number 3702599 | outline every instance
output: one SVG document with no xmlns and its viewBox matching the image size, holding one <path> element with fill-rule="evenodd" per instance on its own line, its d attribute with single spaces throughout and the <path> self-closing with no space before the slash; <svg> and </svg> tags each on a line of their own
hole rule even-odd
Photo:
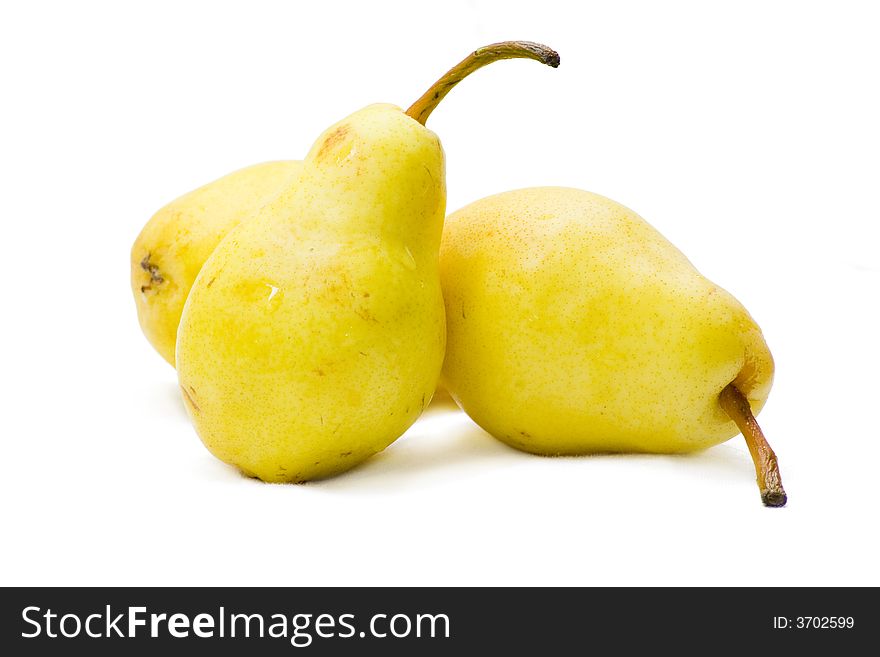
<svg viewBox="0 0 880 657">
<path fill-rule="evenodd" d="M 854 617 L 814 616 L 803 616 L 791 617 L 777 616 L 773 618 L 773 625 L 774 629 L 852 629 L 854 626 Z"/>
</svg>

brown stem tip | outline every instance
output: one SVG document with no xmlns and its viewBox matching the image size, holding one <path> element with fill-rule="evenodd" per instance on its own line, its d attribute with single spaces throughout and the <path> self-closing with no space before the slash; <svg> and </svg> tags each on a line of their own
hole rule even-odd
<svg viewBox="0 0 880 657">
<path fill-rule="evenodd" d="M 736 424 L 745 439 L 754 463 L 762 501 L 767 507 L 781 507 L 786 504 L 787 498 L 782 483 L 776 456 L 766 439 L 752 412 L 747 398 L 731 383 L 723 389 L 718 400 L 722 408 Z"/>
<path fill-rule="evenodd" d="M 502 59 L 521 58 L 533 59 L 554 68 L 559 67 L 560 59 L 558 53 L 544 45 L 527 41 L 507 41 L 486 46 L 475 51 L 446 73 L 436 82 L 406 111 L 407 115 L 424 125 L 430 114 L 454 86 L 470 74 L 488 64 Z"/>
</svg>

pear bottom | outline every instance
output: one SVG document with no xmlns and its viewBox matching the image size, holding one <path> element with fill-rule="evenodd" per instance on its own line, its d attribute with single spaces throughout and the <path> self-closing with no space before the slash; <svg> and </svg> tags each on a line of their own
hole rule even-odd
<svg viewBox="0 0 880 657">
<path fill-rule="evenodd" d="M 262 242 L 251 237 L 260 227 L 254 221 L 240 225 L 206 262 L 189 295 L 178 333 L 176 359 L 180 387 L 189 415 L 204 445 L 219 459 L 267 482 L 298 482 L 324 478 L 346 471 L 388 446 L 407 430 L 430 401 L 439 377 L 445 343 L 443 303 L 436 270 L 412 268 L 403 247 L 355 241 L 327 244 L 281 229 Z"/>
</svg>

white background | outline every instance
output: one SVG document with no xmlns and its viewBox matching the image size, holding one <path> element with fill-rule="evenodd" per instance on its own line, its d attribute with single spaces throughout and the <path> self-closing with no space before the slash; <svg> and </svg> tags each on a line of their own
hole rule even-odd
<svg viewBox="0 0 880 657">
<path fill-rule="evenodd" d="M 878 16 L 870 2 L 442 2 L 152 2 L 4 3 L 0 11 L 2 286 L 2 584 L 208 585 L 461 584 L 631 585 L 880 585 L 877 555 L 880 333 L 880 108 Z M 534 184 L 570 185 L 602 193 L 635 209 L 684 251 L 703 273 L 738 296 L 762 326 L 777 362 L 777 383 L 760 421 L 778 455 L 790 501 L 785 509 L 762 508 L 750 459 L 741 437 L 697 455 L 546 459 L 518 453 L 496 442 L 449 405 L 435 404 L 403 438 L 362 467 L 335 479 L 300 486 L 259 484 L 213 459 L 197 439 L 178 397 L 175 373 L 152 350 L 139 331 L 128 283 L 128 250 L 143 223 L 168 200 L 234 169 L 270 159 L 300 158 L 323 128 L 372 101 L 406 105 L 473 48 L 506 38 L 544 41 L 560 52 L 563 64 L 556 72 L 529 61 L 499 62 L 458 86 L 429 120 L 448 153 L 449 210 L 491 193 Z"/>
</svg>

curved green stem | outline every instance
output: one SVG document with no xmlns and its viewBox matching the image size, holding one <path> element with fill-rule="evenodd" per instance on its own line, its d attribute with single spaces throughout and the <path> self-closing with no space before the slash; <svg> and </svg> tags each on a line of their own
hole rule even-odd
<svg viewBox="0 0 880 657">
<path fill-rule="evenodd" d="M 475 51 L 446 73 L 436 82 L 406 111 L 407 115 L 424 125 L 431 113 L 453 87 L 470 74 L 488 64 L 502 59 L 521 58 L 533 59 L 554 68 L 558 67 L 560 62 L 559 54 L 545 45 L 526 41 L 507 41 L 486 46 Z"/>
<path fill-rule="evenodd" d="M 722 408 L 737 425 L 745 439 L 754 463 L 762 501 L 766 507 L 780 507 L 786 505 L 787 497 L 783 487 L 776 456 L 766 439 L 752 412 L 747 398 L 731 383 L 720 394 L 719 401 Z"/>
</svg>

